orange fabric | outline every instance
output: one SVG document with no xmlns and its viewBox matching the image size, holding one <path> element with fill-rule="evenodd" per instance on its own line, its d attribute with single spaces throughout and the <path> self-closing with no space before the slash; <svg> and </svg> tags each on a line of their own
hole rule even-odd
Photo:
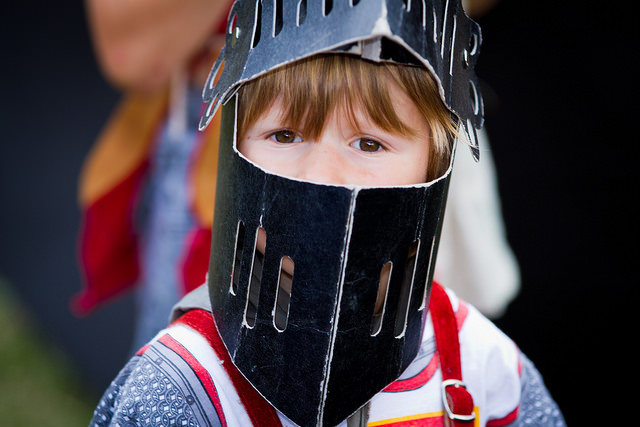
<svg viewBox="0 0 640 427">
<path fill-rule="evenodd" d="M 73 297 L 71 303 L 72 311 L 79 316 L 88 314 L 104 303 L 119 296 L 136 285 L 140 272 L 137 237 L 134 220 L 136 206 L 140 187 L 147 172 L 150 154 L 161 122 L 166 115 L 168 106 L 168 90 L 155 96 L 129 95 L 122 100 L 113 113 L 89 155 L 80 176 L 79 189 L 79 201 L 83 216 L 79 239 L 79 256 L 84 282 L 82 291 Z M 184 280 L 182 291 L 187 291 L 203 282 L 207 270 L 210 245 L 210 230 L 212 225 L 217 171 L 219 130 L 220 122 L 217 115 L 204 133 L 198 137 L 198 143 L 191 160 L 190 183 L 190 209 L 197 225 L 184 244 L 183 265 L 176 265 L 176 275 Z"/>
<path fill-rule="evenodd" d="M 79 204 L 82 210 L 83 218 L 79 239 L 79 258 L 84 280 L 83 290 L 71 300 L 71 308 L 77 315 L 86 315 L 100 305 L 134 286 L 140 272 L 134 216 L 139 190 L 148 169 L 150 155 L 162 119 L 167 113 L 169 98 L 169 88 L 155 95 L 129 94 L 122 100 L 108 121 L 85 162 L 79 181 Z M 183 259 L 188 261 L 175 268 L 182 270 L 187 290 L 207 272 L 211 229 L 213 218 L 218 157 L 219 119 L 217 115 L 200 139 L 191 162 L 190 207 L 196 223 L 195 231 L 187 239 Z M 227 13 L 215 27 L 214 33 L 221 39 L 226 32 Z M 207 47 L 194 60 L 202 60 L 209 55 L 212 64 L 219 52 L 213 52 Z M 233 7 L 229 0 L 228 8 Z"/>
<path fill-rule="evenodd" d="M 155 96 L 129 95 L 119 105 L 102 132 L 86 160 L 80 177 L 79 200 L 81 207 L 87 207 L 98 200 L 133 173 L 148 158 L 160 121 L 166 114 L 168 103 L 168 90 Z M 213 222 L 218 156 L 220 121 L 219 114 L 216 114 L 202 136 L 203 140 L 194 155 L 191 176 L 191 189 L 192 211 L 201 226 L 209 229 Z"/>
<path fill-rule="evenodd" d="M 168 100 L 168 90 L 156 95 L 128 95 L 119 104 L 98 138 L 86 161 L 80 176 L 79 195 L 80 206 L 84 208 L 92 204 L 102 197 L 130 175 L 147 159 L 159 122 L 166 113 Z"/>
<path fill-rule="evenodd" d="M 134 222 L 135 209 L 141 184 L 148 170 L 149 155 L 159 123 L 166 112 L 168 100 L 168 90 L 155 95 L 127 95 L 117 106 L 98 138 L 86 160 L 79 181 L 79 202 L 83 216 L 79 234 L 78 255 L 83 278 L 83 289 L 71 299 L 70 306 L 73 313 L 79 316 L 87 315 L 105 302 L 115 298 L 131 288 L 137 282 L 140 272 L 137 235 Z"/>
<path fill-rule="evenodd" d="M 211 229 L 213 221 L 217 175 L 220 126 L 220 115 L 218 112 L 214 117 L 205 131 L 203 135 L 203 140 L 193 160 L 193 165 L 191 178 L 192 182 L 192 211 L 198 222 L 203 228 Z"/>
<path fill-rule="evenodd" d="M 84 209 L 78 245 L 79 251 L 79 259 L 83 274 L 84 284 L 82 291 L 71 299 L 71 311 L 78 316 L 83 316 L 88 314 L 101 304 L 115 298 L 131 288 L 137 281 L 140 274 L 139 255 L 137 234 L 133 220 L 139 192 L 144 177 L 148 169 L 148 162 L 145 161 L 130 175 L 103 196 Z"/>
</svg>

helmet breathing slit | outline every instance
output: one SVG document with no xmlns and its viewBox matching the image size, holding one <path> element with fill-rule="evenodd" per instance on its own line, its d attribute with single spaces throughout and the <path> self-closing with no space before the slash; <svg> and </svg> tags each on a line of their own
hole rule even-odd
<svg viewBox="0 0 640 427">
<path fill-rule="evenodd" d="M 384 316 L 389 286 L 393 269 L 393 263 L 389 261 L 382 266 L 379 283 L 377 297 L 372 318 L 371 331 L 371 336 L 377 336 L 382 327 L 382 323 Z"/>
<path fill-rule="evenodd" d="M 253 253 L 253 257 L 249 279 L 249 285 L 247 291 L 247 296 L 244 317 L 244 325 L 252 329 L 255 326 L 260 293 L 260 288 L 262 277 L 262 271 L 264 256 L 260 251 L 258 247 L 259 239 L 264 238 L 266 241 L 266 234 L 263 228 L 259 227 L 256 232 L 256 238 Z"/>
<path fill-rule="evenodd" d="M 275 328 L 280 332 L 282 332 L 286 329 L 288 320 L 290 299 L 293 281 L 294 265 L 293 260 L 287 256 L 282 256 L 280 263 L 280 270 L 273 313 L 273 323 Z"/>
<path fill-rule="evenodd" d="M 426 278 L 427 282 L 425 284 L 424 289 L 424 293 L 422 297 L 422 302 L 419 310 L 423 310 L 426 308 L 426 304 L 428 293 L 430 289 L 429 283 L 431 276 L 432 278 L 432 273 L 433 263 L 430 263 L 429 268 L 427 272 Z M 436 238 L 434 237 L 431 242 L 430 255 L 429 259 L 433 259 L 433 254 L 435 250 L 435 246 Z"/>
<path fill-rule="evenodd" d="M 394 330 L 394 336 L 397 338 L 402 338 L 406 330 L 407 321 L 408 317 L 415 273 L 416 262 L 420 245 L 420 240 L 418 239 L 411 244 L 404 269 L 400 295 L 396 316 Z"/>
<path fill-rule="evenodd" d="M 240 267 L 243 253 L 245 231 L 246 229 L 241 219 L 238 222 L 236 234 L 236 242 L 233 256 L 230 288 L 230 292 L 233 296 L 237 295 L 239 278 Z"/>
</svg>

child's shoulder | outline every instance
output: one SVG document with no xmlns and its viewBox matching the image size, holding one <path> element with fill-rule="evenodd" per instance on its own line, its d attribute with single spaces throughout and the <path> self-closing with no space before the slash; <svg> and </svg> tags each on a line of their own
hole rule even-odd
<svg viewBox="0 0 640 427">
<path fill-rule="evenodd" d="M 478 352 L 482 353 L 499 351 L 511 354 L 516 357 L 519 353 L 515 343 L 490 320 L 483 315 L 471 304 L 459 298 L 454 291 L 448 288 L 444 287 L 452 307 L 459 333 L 460 342 L 463 347 L 470 347 L 474 349 L 474 353 Z"/>
<path fill-rule="evenodd" d="M 483 402 L 488 412 L 487 419 L 502 423 L 496 425 L 505 425 L 512 422 L 522 425 L 543 425 L 566 426 L 561 412 L 546 387 L 542 377 L 532 362 L 521 352 L 516 343 L 471 305 L 458 299 L 450 292 L 453 301 L 457 300 L 459 305 L 455 316 L 466 318 L 460 329 L 460 344 L 464 379 L 477 402 Z"/>
<path fill-rule="evenodd" d="M 91 425 L 118 425 L 119 421 L 134 420 L 143 421 L 149 425 L 209 425 L 216 418 L 221 425 L 248 422 L 242 408 L 235 408 L 238 398 L 232 395 L 235 390 L 224 370 L 221 361 L 207 339 L 206 332 L 190 326 L 182 318 L 159 333 L 152 341 L 137 352 L 120 372 L 103 396 L 95 412 Z M 191 320 L 205 324 L 206 318 L 211 325 L 211 314 L 203 310 L 193 310 L 188 313 Z"/>
<path fill-rule="evenodd" d="M 441 386 L 442 379 L 438 353 L 444 351 L 451 355 L 451 348 L 445 349 L 437 348 L 433 327 L 433 316 L 453 315 L 460 344 L 460 360 L 462 371 L 462 380 L 473 397 L 475 409 L 483 426 L 488 420 L 510 421 L 517 415 L 520 405 L 521 389 L 519 363 L 519 351 L 512 341 L 472 306 L 460 299 L 451 291 L 445 288 L 447 298 L 432 299 L 421 348 L 416 358 L 398 380 L 387 387 L 373 399 L 371 409 L 371 421 L 384 425 L 393 425 L 394 420 L 419 416 L 421 422 L 433 422 L 433 418 L 441 417 L 443 407 Z M 439 309 L 432 304 L 445 304 L 450 302 L 452 311 Z M 451 341 L 447 332 L 443 340 L 437 340 L 445 345 Z"/>
</svg>

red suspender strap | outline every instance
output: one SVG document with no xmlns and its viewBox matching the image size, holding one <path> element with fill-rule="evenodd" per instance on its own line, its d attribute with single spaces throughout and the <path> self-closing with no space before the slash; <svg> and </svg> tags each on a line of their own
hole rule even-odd
<svg viewBox="0 0 640 427">
<path fill-rule="evenodd" d="M 429 309 L 432 319 L 436 344 L 442 375 L 442 393 L 445 412 L 444 421 L 446 427 L 465 427 L 470 425 L 475 419 L 473 400 L 462 381 L 458 332 L 455 316 L 448 296 L 443 288 L 435 282 L 432 288 L 429 305 Z M 281 423 L 275 410 L 250 384 L 234 366 L 214 324 L 210 313 L 204 310 L 191 310 L 183 315 L 177 322 L 185 324 L 200 333 L 209 343 L 223 363 L 224 368 L 232 381 L 245 408 L 254 426 L 275 427 L 281 427 Z"/>
<path fill-rule="evenodd" d="M 212 316 L 210 312 L 199 309 L 189 311 L 177 320 L 178 323 L 182 323 L 199 332 L 208 342 L 218 356 L 223 362 L 223 366 L 229 377 L 232 381 L 242 403 L 251 421 L 253 426 L 270 427 L 281 427 L 282 425 L 278 416 L 275 410 L 250 384 L 233 364 L 229 354 L 214 324 Z"/>
<path fill-rule="evenodd" d="M 432 287 L 429 305 L 434 331 L 436 346 L 442 374 L 442 394 L 445 411 L 444 422 L 446 427 L 458 427 L 469 426 L 475 418 L 473 399 L 462 381 L 462 377 L 460 357 L 460 348 L 458 330 L 454 312 L 447 294 L 443 287 L 434 282 Z"/>
</svg>

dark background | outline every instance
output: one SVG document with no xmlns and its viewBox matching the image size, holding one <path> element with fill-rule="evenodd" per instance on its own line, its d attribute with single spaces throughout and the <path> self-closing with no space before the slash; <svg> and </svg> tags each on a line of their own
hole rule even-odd
<svg viewBox="0 0 640 427">
<path fill-rule="evenodd" d="M 503 0 L 479 21 L 483 27 L 484 42 L 478 69 L 484 88 L 487 126 L 497 170 L 508 236 L 519 261 L 522 274 L 522 292 L 497 323 L 537 365 L 570 425 L 616 419 L 634 408 L 621 397 L 628 389 L 637 321 L 631 314 L 637 275 L 631 276 L 637 260 L 638 222 L 636 172 L 638 156 L 637 36 L 631 32 L 632 14 L 616 2 Z M 0 118 L 0 273 L 13 287 L 47 336 L 67 353 L 97 398 L 127 359 L 134 305 L 130 296 L 82 320 L 68 312 L 68 299 L 82 287 L 76 261 L 76 233 L 80 219 L 76 201 L 77 179 L 84 157 L 119 96 L 103 79 L 94 60 L 81 1 L 10 0 L 0 5 L 2 111 Z"/>
</svg>

